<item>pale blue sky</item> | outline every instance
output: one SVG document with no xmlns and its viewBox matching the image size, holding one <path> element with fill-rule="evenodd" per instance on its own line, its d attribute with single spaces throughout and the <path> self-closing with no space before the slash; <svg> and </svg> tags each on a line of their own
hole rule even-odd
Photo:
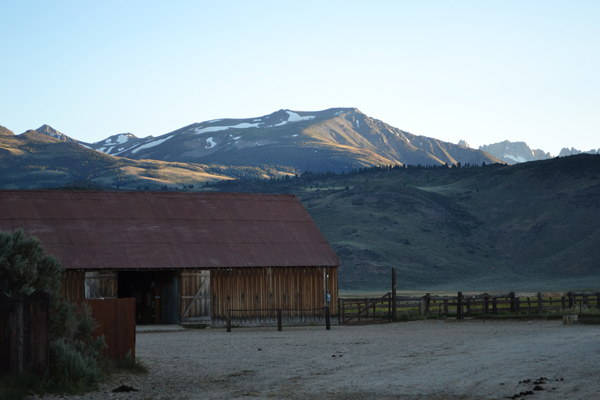
<svg viewBox="0 0 600 400">
<path fill-rule="evenodd" d="M 138 136 L 160 135 L 192 123 L 219 118 L 247 118 L 268 114 L 282 108 L 310 112 L 335 107 L 356 107 L 368 115 L 410 132 L 455 143 L 464 138 L 474 147 L 504 140 L 526 141 L 530 146 L 557 154 L 563 146 L 587 150 L 600 147 L 600 3 L 595 1 L 272 1 L 0 1 L 0 124 L 18 134 L 46 123 L 76 139 L 93 142 L 117 133 L 130 132 Z"/>
</svg>

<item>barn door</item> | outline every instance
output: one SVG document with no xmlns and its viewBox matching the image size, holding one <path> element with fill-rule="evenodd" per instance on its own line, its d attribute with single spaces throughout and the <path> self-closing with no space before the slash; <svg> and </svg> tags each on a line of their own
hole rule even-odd
<svg viewBox="0 0 600 400">
<path fill-rule="evenodd" d="M 88 299 L 113 298 L 117 298 L 118 289 L 117 280 L 117 273 L 113 270 L 103 270 L 101 271 L 85 272 L 85 298 Z"/>
<path fill-rule="evenodd" d="M 181 273 L 180 298 L 180 305 L 179 310 L 181 311 L 180 324 L 208 324 L 211 322 L 210 307 L 210 271 L 206 270 L 187 270 Z"/>
</svg>

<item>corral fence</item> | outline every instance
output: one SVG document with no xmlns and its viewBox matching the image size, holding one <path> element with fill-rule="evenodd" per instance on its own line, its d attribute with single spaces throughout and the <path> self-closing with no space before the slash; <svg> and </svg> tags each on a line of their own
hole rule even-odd
<svg viewBox="0 0 600 400">
<path fill-rule="evenodd" d="M 582 314 L 591 308 L 600 309 L 600 292 L 543 292 L 531 293 L 521 292 L 466 294 L 458 292 L 456 296 L 440 296 L 428 294 L 421 296 L 397 296 L 394 292 L 390 292 L 381 297 L 375 298 L 339 298 L 340 324 L 346 324 L 372 322 L 386 322 L 398 319 L 402 313 L 424 317 L 436 315 L 440 318 L 455 317 L 460 320 L 465 317 L 482 316 L 485 322 L 486 315 L 509 314 L 529 315 L 556 312 L 564 313 L 568 310 L 573 314 Z"/>
<path fill-rule="evenodd" d="M 330 330 L 331 321 L 330 306 L 306 309 L 286 309 L 282 308 L 264 309 L 228 309 L 226 321 L 227 332 L 231 332 L 233 326 L 247 327 L 266 326 L 278 326 L 278 331 L 282 331 L 283 325 L 320 325 L 325 324 L 326 330 Z"/>
<path fill-rule="evenodd" d="M 30 373 L 45 377 L 49 368 L 49 338 L 50 316 L 50 293 L 42 291 L 36 291 L 30 295 L 20 293 L 10 297 L 4 294 L 0 295 L 0 373 L 11 373 L 15 374 Z"/>
</svg>

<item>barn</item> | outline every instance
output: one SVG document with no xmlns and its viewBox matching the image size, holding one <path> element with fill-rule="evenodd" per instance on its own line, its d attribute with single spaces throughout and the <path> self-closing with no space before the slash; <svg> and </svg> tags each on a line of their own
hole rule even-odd
<svg viewBox="0 0 600 400">
<path fill-rule="evenodd" d="M 40 238 L 48 253 L 60 259 L 65 270 L 62 282 L 62 294 L 67 299 L 122 298 L 135 298 L 137 324 L 198 324 L 223 325 L 228 315 L 239 323 L 258 324 L 278 309 L 284 310 L 284 322 L 293 323 L 311 322 L 324 316 L 324 307 L 330 306 L 331 315 L 337 315 L 337 269 L 340 264 L 339 259 L 298 198 L 293 195 L 236 194 L 217 193 L 69 191 L 0 190 L 0 230 L 23 228 L 26 234 Z"/>
</svg>

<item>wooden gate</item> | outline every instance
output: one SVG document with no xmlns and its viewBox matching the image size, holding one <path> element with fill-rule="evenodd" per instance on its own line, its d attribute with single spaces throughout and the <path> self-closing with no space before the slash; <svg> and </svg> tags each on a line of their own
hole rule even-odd
<svg viewBox="0 0 600 400">
<path fill-rule="evenodd" d="M 388 322 L 392 320 L 392 293 L 390 292 L 379 298 L 365 298 L 361 299 L 357 298 L 353 299 L 339 299 L 340 319 L 343 324 L 367 322 Z"/>
<path fill-rule="evenodd" d="M 179 289 L 180 293 L 179 299 L 180 303 L 179 308 L 181 312 L 179 324 L 210 324 L 211 320 L 210 308 L 210 271 L 206 270 L 184 270 L 181 274 L 181 284 Z"/>
<path fill-rule="evenodd" d="M 85 298 L 87 299 L 118 298 L 118 285 L 117 272 L 114 270 L 102 270 L 100 271 L 85 272 Z"/>
</svg>

